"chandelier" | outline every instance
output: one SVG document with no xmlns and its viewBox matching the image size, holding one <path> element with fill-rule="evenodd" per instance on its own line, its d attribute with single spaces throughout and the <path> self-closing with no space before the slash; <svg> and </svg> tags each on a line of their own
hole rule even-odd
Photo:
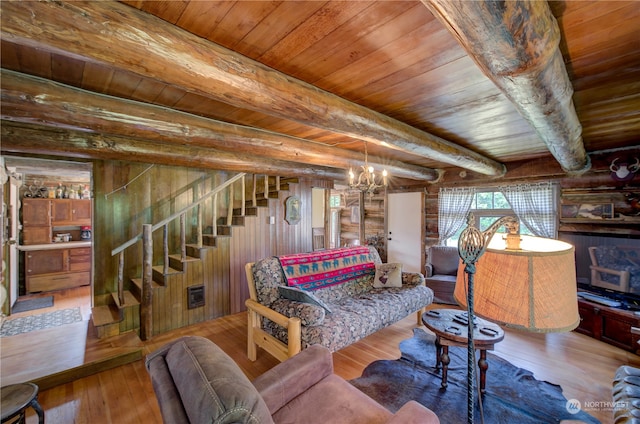
<svg viewBox="0 0 640 424">
<path fill-rule="evenodd" d="M 352 168 L 349 169 L 349 188 L 353 190 L 358 190 L 372 195 L 375 191 L 377 189 L 381 187 L 386 187 L 388 183 L 387 178 L 388 174 L 386 170 L 383 170 L 379 176 L 375 173 L 374 168 L 368 164 L 368 158 L 367 145 L 366 141 L 364 145 L 365 155 L 365 160 L 364 165 L 361 166 L 362 171 L 358 174 L 357 178 Z"/>
</svg>

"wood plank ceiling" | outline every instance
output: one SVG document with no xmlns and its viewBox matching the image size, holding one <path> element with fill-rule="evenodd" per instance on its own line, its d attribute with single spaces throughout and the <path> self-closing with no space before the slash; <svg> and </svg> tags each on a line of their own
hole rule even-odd
<svg viewBox="0 0 640 424">
<path fill-rule="evenodd" d="M 347 167 L 362 164 L 365 141 L 372 162 L 390 169 L 394 186 L 437 180 L 440 169 L 463 170 L 499 178 L 515 164 L 541 158 L 572 173 L 589 169 L 588 153 L 622 149 L 640 144 L 640 9 L 635 1 L 480 2 L 406 1 L 136 1 L 117 2 L 2 2 L 2 154 L 23 153 L 89 158 L 98 157 L 248 171 L 262 169 L 269 173 L 343 179 Z"/>
</svg>

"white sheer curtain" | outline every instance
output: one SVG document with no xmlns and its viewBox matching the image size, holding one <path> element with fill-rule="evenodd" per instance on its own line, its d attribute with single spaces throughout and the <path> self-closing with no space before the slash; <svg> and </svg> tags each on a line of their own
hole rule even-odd
<svg viewBox="0 0 640 424">
<path fill-rule="evenodd" d="M 466 222 L 467 216 L 472 204 L 475 193 L 475 188 L 440 188 L 438 202 L 438 222 L 439 244 L 443 245 L 447 239 L 453 236 Z"/>
<path fill-rule="evenodd" d="M 512 186 L 504 186 L 499 188 L 509 202 L 513 210 L 521 221 L 537 236 L 551 238 L 557 238 L 557 195 L 556 186 L 550 182 L 533 184 L 524 184 Z"/>
</svg>

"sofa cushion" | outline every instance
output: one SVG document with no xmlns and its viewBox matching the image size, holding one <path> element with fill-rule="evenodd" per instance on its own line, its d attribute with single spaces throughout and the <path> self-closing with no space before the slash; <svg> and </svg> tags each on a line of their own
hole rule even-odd
<svg viewBox="0 0 640 424">
<path fill-rule="evenodd" d="M 290 318 L 295 317 L 300 318 L 302 325 L 321 325 L 324 321 L 326 312 L 325 309 L 317 305 L 295 301 L 283 298 L 276 301 L 272 304 L 272 309 L 277 312 Z"/>
<path fill-rule="evenodd" d="M 429 261 L 433 268 L 433 275 L 456 275 L 460 259 L 457 248 L 450 246 L 433 246 L 429 249 L 430 253 Z"/>
<path fill-rule="evenodd" d="M 230 357 L 216 345 L 212 345 L 209 340 L 201 337 L 187 337 L 176 342 L 168 351 L 165 358 L 168 367 L 190 422 L 195 423 L 213 422 L 220 423 L 273 423 L 268 408 L 255 388 Z"/>
<path fill-rule="evenodd" d="M 377 264 L 373 287 L 377 288 L 394 287 L 402 287 L 402 264 L 398 263 L 387 263 L 385 264 Z"/>
<path fill-rule="evenodd" d="M 297 287 L 279 286 L 278 290 L 281 296 L 287 299 L 292 300 L 299 302 L 307 303 L 319 306 L 323 308 L 327 313 L 331 313 L 330 307 L 324 302 L 312 293 L 301 289 Z"/>
</svg>

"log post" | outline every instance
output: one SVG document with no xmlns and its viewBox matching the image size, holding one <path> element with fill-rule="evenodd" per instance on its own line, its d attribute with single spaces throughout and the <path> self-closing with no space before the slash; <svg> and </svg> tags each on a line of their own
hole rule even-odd
<svg viewBox="0 0 640 424">
<path fill-rule="evenodd" d="M 142 291 L 142 297 L 140 309 L 141 318 L 140 321 L 141 326 L 140 331 L 140 336 L 142 340 L 150 340 L 153 334 L 152 301 L 153 294 L 152 289 L 152 279 L 153 271 L 152 267 L 153 251 L 152 224 L 143 224 L 143 268 Z"/>
<path fill-rule="evenodd" d="M 125 303 L 124 296 L 124 251 L 119 253 L 118 260 L 118 272 L 117 291 L 119 304 L 120 308 Z"/>
</svg>

